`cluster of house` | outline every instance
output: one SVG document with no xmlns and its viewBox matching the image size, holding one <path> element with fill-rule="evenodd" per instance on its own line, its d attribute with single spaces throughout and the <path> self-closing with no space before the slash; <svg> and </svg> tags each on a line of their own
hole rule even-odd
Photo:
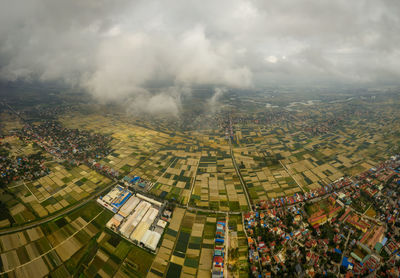
<svg viewBox="0 0 400 278">
<path fill-rule="evenodd" d="M 373 272 L 400 278 L 400 256 L 398 239 L 400 235 L 398 216 L 400 209 L 400 172 L 400 157 L 396 156 L 378 166 L 367 171 L 352 179 L 341 179 L 326 189 L 303 199 L 311 201 L 300 203 L 301 196 L 293 202 L 291 197 L 263 203 L 264 210 L 260 210 L 244 214 L 243 218 L 249 249 L 249 261 L 251 265 L 251 272 L 254 277 L 270 277 L 272 273 L 276 275 L 291 272 L 295 272 L 297 276 L 313 276 L 317 273 L 323 275 L 330 273 L 336 275 L 341 273 L 347 277 L 368 275 Z M 304 209 L 309 205 L 318 209 L 309 216 Z M 357 201 L 362 203 L 361 207 L 352 205 Z M 315 200 L 315 195 L 325 197 Z"/>
<path fill-rule="evenodd" d="M 119 171 L 112 168 L 106 165 L 104 165 L 100 163 L 93 159 L 89 161 L 89 166 L 94 169 L 101 173 L 113 178 L 117 178 L 119 175 Z"/>
<path fill-rule="evenodd" d="M 386 222 L 389 226 L 394 228 L 395 232 L 400 235 L 400 232 L 395 224 L 400 224 L 400 220 L 398 216 L 400 211 L 400 162 L 399 157 L 393 157 L 392 159 L 385 162 L 376 167 L 372 168 L 368 171 L 359 176 L 360 184 L 360 190 L 372 198 L 377 205 L 377 209 L 380 214 L 379 220 Z"/>
<path fill-rule="evenodd" d="M 30 180 L 36 179 L 48 174 L 50 170 L 44 165 L 45 157 L 38 153 L 27 155 L 16 156 L 11 156 L 8 150 L 7 146 L 0 141 L 0 180 L 1 184 L 7 185 L 13 181 L 16 181 L 21 179 Z"/>
<path fill-rule="evenodd" d="M 73 163 L 79 164 L 90 159 L 98 158 L 107 156 L 112 151 L 109 145 L 111 138 L 103 135 L 84 130 L 74 129 L 69 129 L 62 126 L 58 121 L 48 120 L 42 124 L 34 126 L 35 125 L 25 125 L 18 135 L 22 139 L 27 139 L 31 140 L 39 145 L 52 155 L 60 159 L 65 159 Z"/>
<path fill-rule="evenodd" d="M 225 254 L 224 250 L 225 238 L 225 232 L 226 222 L 224 221 L 217 221 L 216 227 L 216 231 L 215 242 L 213 259 L 212 272 L 212 278 L 220 278 L 224 277 L 224 262 Z"/>
<path fill-rule="evenodd" d="M 335 217 L 337 216 L 339 212 L 343 209 L 344 205 L 340 200 L 336 200 L 333 196 L 329 196 L 328 199 L 329 206 L 327 209 L 323 210 L 321 209 L 315 212 L 311 215 L 309 216 L 308 221 L 313 228 L 319 228 L 317 227 L 321 224 L 327 223 L 328 219 L 332 222 L 333 222 L 337 219 Z"/>
<path fill-rule="evenodd" d="M 58 121 L 48 120 L 39 125 L 25 125 L 23 129 L 17 132 L 17 136 L 23 141 L 27 141 L 36 143 L 47 152 L 51 154 L 58 159 L 65 160 L 78 165 L 85 162 L 99 171 L 112 177 L 118 177 L 118 172 L 111 168 L 101 165 L 93 160 L 95 158 L 100 158 L 108 155 L 111 151 L 109 144 L 110 138 L 102 135 L 83 130 L 64 128 Z M 0 152 L 0 179 L 4 185 L 21 178 L 29 180 L 35 179 L 48 174 L 49 170 L 44 166 L 45 158 L 39 153 L 33 154 L 26 156 L 10 157 L 6 150 Z M 0 141 L 0 147 L 3 145 Z"/>
<path fill-rule="evenodd" d="M 105 226 L 139 246 L 154 252 L 156 252 L 157 247 L 171 214 L 169 210 L 164 210 L 164 204 L 146 196 L 139 194 L 135 194 L 126 188 L 120 186 L 116 186 L 106 195 L 98 198 L 97 202 L 114 213 L 114 215 Z"/>
<path fill-rule="evenodd" d="M 153 184 L 152 182 L 141 178 L 142 177 L 136 176 L 131 177 L 129 176 L 125 176 L 122 180 L 126 186 L 136 186 L 141 189 L 143 189 L 150 188 Z"/>
<path fill-rule="evenodd" d="M 251 265 L 251 272 L 254 277 L 270 277 L 273 271 L 276 275 L 278 271 L 283 269 L 286 258 L 286 245 L 292 241 L 304 240 L 310 232 L 306 228 L 298 226 L 296 229 L 290 230 L 283 220 L 289 214 L 293 213 L 296 216 L 291 220 L 293 224 L 298 225 L 302 222 L 302 216 L 296 208 L 290 212 L 286 211 L 281 208 L 274 208 L 259 212 L 248 212 L 243 215 L 244 225 L 247 237 L 249 249 L 249 261 Z M 299 251 L 297 248 L 294 253 Z"/>
<path fill-rule="evenodd" d="M 308 276 L 312 277 L 317 273 L 322 274 L 330 272 L 335 274 L 339 269 L 339 264 L 342 254 L 342 247 L 346 239 L 338 220 L 336 220 L 337 214 L 341 211 L 334 200 L 328 200 L 332 204 L 324 212 L 321 218 L 321 211 L 316 212 L 317 216 L 308 218 L 308 222 L 303 220 L 307 215 L 301 207 L 274 208 L 259 212 L 251 212 L 244 214 L 244 223 L 248 237 L 249 253 L 249 260 L 253 277 L 270 277 L 272 274 L 277 275 L 294 271 L 298 277 Z M 323 226 L 327 222 L 332 223 L 332 236 L 323 235 Z M 334 257 L 338 258 L 336 264 L 333 260 Z"/>
<path fill-rule="evenodd" d="M 400 235 L 398 215 L 399 211 L 400 197 L 397 192 L 400 190 L 400 156 L 394 156 L 389 160 L 384 162 L 357 176 L 359 191 L 354 194 L 353 198 L 358 198 L 362 193 L 374 201 L 374 208 L 377 212 L 377 219 L 378 223 L 369 217 L 363 219 L 352 212 L 347 212 L 342 216 L 342 220 L 363 232 L 356 244 L 357 247 L 350 254 L 351 258 L 342 261 L 342 265 L 345 264 L 347 269 L 352 269 L 353 275 L 365 275 L 379 268 L 382 275 L 388 275 L 392 277 L 399 277 L 400 271 L 399 265 L 400 255 L 398 251 L 399 245 L 397 241 Z"/>
<path fill-rule="evenodd" d="M 299 202 L 303 202 L 319 197 L 323 197 L 323 196 L 339 190 L 345 187 L 349 186 L 353 183 L 351 179 L 343 177 L 336 181 L 332 183 L 319 188 L 314 190 L 310 190 L 309 192 L 301 193 L 296 193 L 292 196 L 288 196 L 275 199 L 274 197 L 270 200 L 263 200 L 256 204 L 256 209 L 261 210 L 269 208 L 276 208 L 288 205 L 293 205 Z"/>
</svg>

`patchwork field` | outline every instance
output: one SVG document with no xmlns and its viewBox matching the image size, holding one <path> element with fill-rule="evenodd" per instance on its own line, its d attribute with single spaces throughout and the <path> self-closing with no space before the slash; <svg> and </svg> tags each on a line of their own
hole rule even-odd
<svg viewBox="0 0 400 278">
<path fill-rule="evenodd" d="M 100 164 L 110 167 L 118 171 L 120 177 L 126 176 L 130 177 L 138 176 L 145 180 L 152 182 L 153 185 L 143 189 L 159 197 L 178 202 L 178 203 L 224 211 L 248 209 L 248 205 L 241 184 L 233 166 L 226 140 L 217 136 L 202 136 L 196 137 L 178 133 L 168 134 L 132 124 L 128 124 L 119 119 L 104 117 L 80 116 L 70 116 L 62 118 L 62 122 L 68 127 L 96 130 L 101 128 L 103 133 L 110 134 L 114 138 L 111 143 L 114 150 L 109 156 L 99 161 Z"/>
<path fill-rule="evenodd" d="M 0 119 L 1 117 L 0 126 L 0 131 L 4 134 L 10 134 L 10 132 L 16 129 L 19 129 L 23 127 L 23 124 L 19 118 L 12 113 L 8 111 L 3 111 L 5 112 L 0 113 Z"/>
<path fill-rule="evenodd" d="M 395 108 L 383 102 L 386 108 L 381 114 L 386 121 L 368 121 L 370 115 L 364 111 L 359 111 L 360 116 L 343 119 L 336 110 L 353 104 L 319 103 L 311 112 L 306 104 L 289 106 L 287 111 L 270 116 L 276 120 L 264 119 L 265 107 L 260 107 L 250 112 L 242 107 L 231 116 L 237 119 L 252 117 L 257 120 L 234 122 L 232 142 L 237 164 L 253 202 L 292 195 L 298 192 L 314 190 L 345 175 L 355 175 L 369 168 L 378 161 L 385 158 L 383 154 L 393 146 L 397 131 L 391 130 L 388 121 L 395 121 Z M 217 129 L 210 122 L 210 129 L 185 132 L 171 127 L 171 123 L 166 119 L 157 119 L 157 123 L 135 118 L 122 114 L 115 116 L 104 114 L 100 116 L 76 114 L 61 117 L 62 122 L 69 127 L 98 130 L 113 137 L 112 144 L 114 152 L 99 162 L 118 171 L 120 175 L 138 176 L 154 184 L 144 189 L 159 197 L 196 207 L 225 211 L 247 210 L 247 202 L 229 152 L 229 144 L 224 129 Z M 335 132 L 330 132 L 330 126 L 323 121 L 334 118 Z M 224 122 L 228 117 L 221 113 L 216 120 Z M 364 107 L 369 107 L 371 103 L 363 102 Z M 258 122 L 257 118 L 268 123 Z"/>
<path fill-rule="evenodd" d="M 0 274 L 15 275 L 18 277 L 42 277 L 52 273 L 52 277 L 63 277 L 63 275 L 69 276 L 75 269 L 67 267 L 68 263 L 73 259 L 74 255 L 84 248 L 92 238 L 96 237 L 105 223 L 111 216 L 109 212 L 102 209 L 94 203 L 89 204 L 65 217 L 54 220 L 43 225 L 20 232 L 1 236 L 0 241 L 1 263 Z"/>
<path fill-rule="evenodd" d="M 76 166 L 67 168 L 63 165 L 52 162 L 47 164 L 50 170 L 50 174 L 32 182 L 28 182 L 20 181 L 10 185 L 8 190 L 17 196 L 20 201 L 27 206 L 28 210 L 34 216 L 21 215 L 20 219 L 16 219 L 16 223 L 24 223 L 29 220 L 33 220 L 36 217 L 43 217 L 56 212 L 86 198 L 109 184 L 111 180 L 91 169 L 85 165 Z M 11 206 L 11 211 L 15 208 Z M 22 205 L 18 204 L 19 208 Z"/>
<path fill-rule="evenodd" d="M 25 155 L 29 155 L 37 153 L 42 150 L 39 150 L 41 149 L 31 142 L 25 142 L 21 140 L 17 137 L 17 136 L 13 135 L 12 136 L 8 136 L 0 140 L 1 144 L 6 144 L 10 146 L 9 153 L 10 151 L 10 156 L 14 156 L 15 157 Z"/>
<path fill-rule="evenodd" d="M 191 212 L 178 208 L 175 211 L 169 227 L 166 231 L 159 252 L 156 256 L 147 277 L 211 277 L 211 268 L 214 246 L 215 234 L 218 215 L 210 215 Z"/>
<path fill-rule="evenodd" d="M 190 153 L 183 151 L 177 151 L 172 153 L 174 153 L 174 157 L 167 156 L 166 161 L 170 161 L 166 168 L 160 169 L 160 173 L 163 173 L 157 179 L 154 186 L 151 191 L 154 194 L 162 198 L 172 200 L 176 200 L 180 203 L 184 204 L 188 203 L 194 178 L 199 164 L 199 159 L 200 153 Z"/>
<path fill-rule="evenodd" d="M 190 204 L 196 206 L 213 210 L 228 211 L 237 211 L 243 209 L 248 209 L 248 205 L 243 190 L 243 188 L 237 175 L 231 158 L 227 152 L 213 151 L 208 151 L 201 156 L 197 172 L 192 195 L 191 194 Z"/>
<path fill-rule="evenodd" d="M 248 261 L 248 249 L 247 238 L 245 234 L 244 229 L 242 222 L 242 216 L 238 215 L 230 215 L 229 218 L 229 253 L 229 264 L 232 265 L 232 271 L 230 271 L 231 277 L 248 277 L 249 266 Z"/>
<path fill-rule="evenodd" d="M 235 155 L 237 163 L 241 165 L 240 171 L 248 189 L 251 198 L 256 201 L 282 197 L 283 196 L 291 196 L 295 193 L 303 190 L 279 162 L 272 164 L 268 164 L 260 153 L 250 152 L 246 149 L 240 149 L 236 151 L 239 153 Z"/>
</svg>

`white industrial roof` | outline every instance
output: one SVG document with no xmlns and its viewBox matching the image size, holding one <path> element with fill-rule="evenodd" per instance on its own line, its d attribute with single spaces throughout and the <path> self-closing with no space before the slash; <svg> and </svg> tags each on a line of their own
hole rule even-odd
<svg viewBox="0 0 400 278">
<path fill-rule="evenodd" d="M 153 199 L 152 199 L 140 194 L 137 194 L 136 196 L 151 203 L 160 207 L 161 207 L 162 203 L 159 202 Z"/>
<path fill-rule="evenodd" d="M 167 222 L 161 219 L 159 219 L 157 223 L 157 226 L 159 226 L 163 228 L 165 228 L 167 224 Z"/>
<path fill-rule="evenodd" d="M 141 241 L 146 247 L 154 251 L 156 250 L 158 243 L 160 240 L 161 236 L 160 234 L 153 231 L 147 230 Z"/>
<path fill-rule="evenodd" d="M 134 196 L 128 199 L 128 200 L 122 207 L 119 212 L 121 215 L 125 217 L 129 215 L 136 207 L 140 201 L 140 199 Z"/>
</svg>

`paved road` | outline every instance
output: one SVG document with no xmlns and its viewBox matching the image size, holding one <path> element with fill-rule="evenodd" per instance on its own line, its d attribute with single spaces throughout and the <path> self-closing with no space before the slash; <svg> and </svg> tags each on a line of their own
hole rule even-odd
<svg viewBox="0 0 400 278">
<path fill-rule="evenodd" d="M 228 276 L 228 271 L 227 267 L 229 259 L 229 229 L 228 225 L 229 221 L 229 215 L 230 214 L 226 213 L 226 217 L 225 232 L 225 248 L 224 265 L 224 277 L 227 278 Z"/>
<path fill-rule="evenodd" d="M 195 181 L 196 181 L 197 173 L 198 168 L 200 163 L 200 157 L 199 160 L 196 166 L 196 170 L 195 168 L 193 179 L 191 184 L 191 188 L 187 203 L 186 204 L 187 209 L 189 206 L 190 201 L 192 193 L 193 193 Z"/>
<path fill-rule="evenodd" d="M 341 259 L 338 265 L 338 272 L 337 274 L 339 277 L 340 273 L 340 267 L 343 260 L 344 254 L 347 248 L 348 243 L 351 233 L 352 230 L 350 229 L 348 232 L 348 233 L 344 247 L 342 251 L 342 254 Z"/>
<path fill-rule="evenodd" d="M 295 177 L 291 175 L 291 174 L 286 167 L 282 162 L 283 161 L 279 161 L 281 165 L 284 169 L 289 175 L 296 183 L 300 188 L 303 192 L 304 193 L 306 192 L 302 186 L 296 179 Z"/>
<path fill-rule="evenodd" d="M 0 231 L 0 235 L 2 235 L 21 231 L 32 228 L 37 226 L 51 221 L 57 218 L 65 215 L 79 208 L 96 198 L 116 184 L 117 183 L 116 181 L 107 186 L 97 193 L 91 196 L 87 199 L 72 206 L 55 214 L 43 219 L 25 224 L 25 225 L 13 227 L 3 230 Z"/>
<path fill-rule="evenodd" d="M 233 215 L 240 215 L 243 213 L 240 211 L 219 211 L 215 210 L 205 209 L 194 207 L 178 206 L 182 208 L 187 208 L 187 210 L 192 211 L 196 211 L 208 213 L 228 214 Z"/>
<path fill-rule="evenodd" d="M 240 181 L 243 188 L 243 190 L 245 194 L 248 205 L 250 210 L 253 211 L 253 207 L 252 207 L 249 195 L 247 189 L 247 187 L 243 179 L 242 178 L 241 174 L 237 166 L 233 151 L 233 149 L 231 143 L 231 139 L 229 139 L 230 151 L 231 156 L 233 164 Z"/>
</svg>

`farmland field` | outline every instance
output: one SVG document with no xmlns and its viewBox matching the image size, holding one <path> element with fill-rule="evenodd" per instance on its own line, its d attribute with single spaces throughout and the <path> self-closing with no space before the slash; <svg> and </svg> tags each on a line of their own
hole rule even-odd
<svg viewBox="0 0 400 278">
<path fill-rule="evenodd" d="M 69 216 L 55 220 L 34 228 L 29 229 L 23 232 L 0 236 L 1 250 L 2 271 L 11 274 L 17 274 L 28 273 L 32 271 L 39 277 L 55 272 L 55 276 L 68 273 L 68 269 L 74 271 L 67 266 L 71 259 L 82 250 L 89 243 L 91 238 L 96 237 L 100 231 L 95 225 L 97 218 L 104 213 L 109 220 L 110 215 L 94 203 L 90 203 Z"/>
</svg>

